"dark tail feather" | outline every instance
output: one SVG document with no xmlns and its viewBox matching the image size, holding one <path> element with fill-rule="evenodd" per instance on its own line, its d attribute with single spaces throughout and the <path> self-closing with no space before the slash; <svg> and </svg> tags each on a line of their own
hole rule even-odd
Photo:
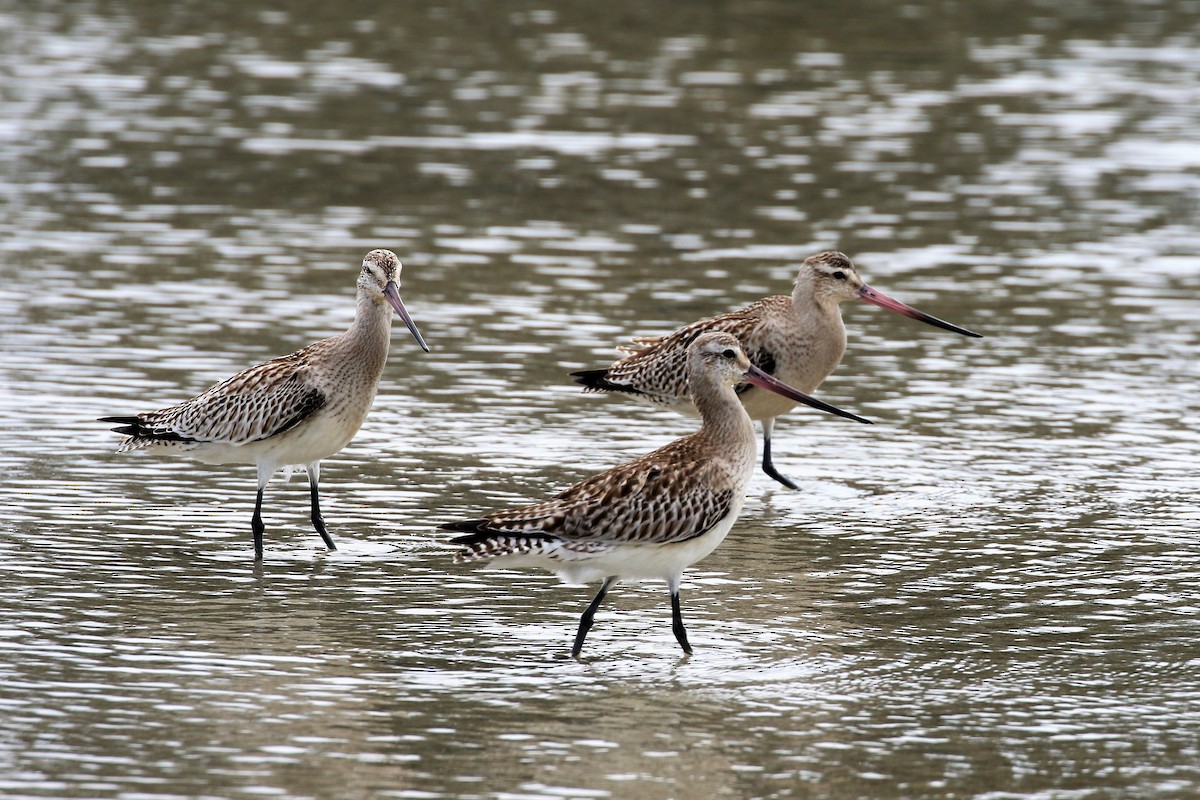
<svg viewBox="0 0 1200 800">
<path fill-rule="evenodd" d="M 585 387 L 585 392 L 619 392 L 629 394 L 642 394 L 644 393 L 628 385 L 614 383 L 607 378 L 609 369 L 601 369 L 587 370 L 570 373 L 576 383 Z"/>
<path fill-rule="evenodd" d="M 140 420 L 135 416 L 111 416 L 98 418 L 98 421 L 112 423 L 116 423 L 122 426 L 110 429 L 113 431 L 120 434 L 131 436 L 137 436 L 141 434 L 143 430 Z"/>
<path fill-rule="evenodd" d="M 440 530 L 447 530 L 467 532 L 472 535 L 455 537 L 449 541 L 458 544 L 468 544 L 484 540 L 495 532 L 487 528 L 487 519 L 471 519 L 443 524 L 438 526 Z"/>
<path fill-rule="evenodd" d="M 450 543 L 470 547 L 485 544 L 493 539 L 496 534 L 492 533 L 480 532 L 456 537 L 450 539 Z"/>
<path fill-rule="evenodd" d="M 473 519 L 439 525 L 439 529 L 466 532 L 467 535 L 459 536 L 450 539 L 450 543 L 462 545 L 469 547 L 484 544 L 497 539 L 552 540 L 558 538 L 552 535 L 540 532 L 506 532 L 490 527 L 491 523 L 485 519 Z"/>
<path fill-rule="evenodd" d="M 172 431 L 156 430 L 147 426 L 138 416 L 111 416 L 98 418 L 98 421 L 116 423 L 122 426 L 110 429 L 116 433 L 141 439 L 166 442 L 166 441 L 189 442 L 195 440 Z"/>
</svg>

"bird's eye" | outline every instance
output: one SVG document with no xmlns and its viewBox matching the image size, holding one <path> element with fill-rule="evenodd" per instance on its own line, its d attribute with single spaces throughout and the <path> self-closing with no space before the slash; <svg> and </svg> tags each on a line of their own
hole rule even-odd
<svg viewBox="0 0 1200 800">
<path fill-rule="evenodd" d="M 736 357 L 736 352 L 732 349 L 725 349 L 722 354 L 724 357 L 732 359 Z"/>
<path fill-rule="evenodd" d="M 838 280 L 846 280 L 846 274 L 842 271 L 839 270 L 832 273 L 832 277 Z"/>
</svg>

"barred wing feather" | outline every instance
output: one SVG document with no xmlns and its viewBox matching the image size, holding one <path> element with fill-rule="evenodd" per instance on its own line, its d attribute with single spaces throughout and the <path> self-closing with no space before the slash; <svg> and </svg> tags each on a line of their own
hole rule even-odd
<svg viewBox="0 0 1200 800">
<path fill-rule="evenodd" d="M 310 381 L 309 367 L 295 354 L 267 361 L 219 383 L 193 399 L 169 408 L 141 415 L 139 429 L 131 443 L 135 448 L 137 439 L 191 442 L 213 442 L 232 445 L 242 445 L 276 436 L 298 425 L 323 406 L 327 399 L 325 393 Z"/>
<path fill-rule="evenodd" d="M 771 373 L 775 366 L 762 342 L 764 314 L 781 301 L 790 303 L 790 299 L 782 296 L 766 298 L 741 309 L 692 323 L 664 336 L 635 337 L 632 341 L 642 349 L 627 348 L 629 354 L 611 365 L 604 376 L 608 383 L 620 386 L 627 385 L 652 399 L 665 403 L 669 398 L 688 396 L 687 376 L 687 347 L 700 335 L 709 331 L 727 332 L 737 337 L 754 365 Z"/>
<path fill-rule="evenodd" d="M 496 512 L 479 521 L 476 531 L 515 535 L 527 534 L 543 538 L 547 535 L 572 543 L 635 543 L 646 540 L 661 544 L 685 541 L 704 534 L 730 513 L 734 500 L 733 490 L 722 487 L 715 463 L 707 462 L 700 465 L 671 457 L 674 445 L 668 447 L 574 485 L 550 500 L 524 507 Z"/>
</svg>

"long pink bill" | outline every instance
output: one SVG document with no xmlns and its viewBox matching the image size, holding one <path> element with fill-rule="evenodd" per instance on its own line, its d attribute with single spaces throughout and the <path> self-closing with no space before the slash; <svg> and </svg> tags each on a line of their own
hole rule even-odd
<svg viewBox="0 0 1200 800">
<path fill-rule="evenodd" d="M 973 338 L 982 338 L 982 335 L 945 321 L 914 308 L 892 298 L 864 284 L 858 292 L 859 299 L 863 301 L 911 318 L 921 321 L 927 324 Z"/>
<path fill-rule="evenodd" d="M 426 352 L 431 351 L 418 329 L 414 321 L 406 309 L 399 293 L 398 287 L 394 281 L 389 281 L 384 288 L 384 295 L 390 304 L 403 321 L 422 349 Z"/>
<path fill-rule="evenodd" d="M 745 379 L 748 383 L 825 412 L 867 424 L 873 424 L 872 421 L 812 397 L 782 382 L 752 364 L 745 374 Z"/>
</svg>

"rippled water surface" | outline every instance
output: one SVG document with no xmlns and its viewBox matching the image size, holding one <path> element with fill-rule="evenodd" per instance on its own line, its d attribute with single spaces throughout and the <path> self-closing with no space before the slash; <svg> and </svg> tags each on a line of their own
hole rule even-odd
<svg viewBox="0 0 1200 800">
<path fill-rule="evenodd" d="M 488 3 L 0 2 L 0 796 L 15 798 L 326 797 L 330 798 L 1193 797 L 1200 793 L 1200 507 L 1197 492 L 1200 355 L 1200 4 L 789 2 Z M 851 350 L 820 394 L 877 421 L 868 427 L 796 410 L 775 427 L 776 462 L 803 486 L 793 493 L 758 475 L 741 519 L 724 546 L 685 574 L 682 599 L 696 655 L 680 657 L 661 584 L 620 585 L 598 616 L 581 662 L 565 656 L 590 588 L 561 586 L 550 576 L 453 565 L 438 523 L 533 499 L 690 431 L 696 423 L 618 399 L 580 396 L 565 373 L 606 362 L 617 343 L 788 290 L 800 259 L 831 246 L 848 252 L 876 288 L 987 335 L 969 341 L 860 304 L 845 307 Z M 354 443 L 323 465 L 324 511 L 341 550 L 326 554 L 308 524 L 304 481 L 270 485 L 266 562 L 252 564 L 253 470 L 114 453 L 116 438 L 93 418 L 174 404 L 241 368 L 339 331 L 350 322 L 357 264 L 371 247 L 390 247 L 404 259 L 404 297 L 434 350 L 425 356 L 399 327 L 374 411 Z"/>
</svg>

